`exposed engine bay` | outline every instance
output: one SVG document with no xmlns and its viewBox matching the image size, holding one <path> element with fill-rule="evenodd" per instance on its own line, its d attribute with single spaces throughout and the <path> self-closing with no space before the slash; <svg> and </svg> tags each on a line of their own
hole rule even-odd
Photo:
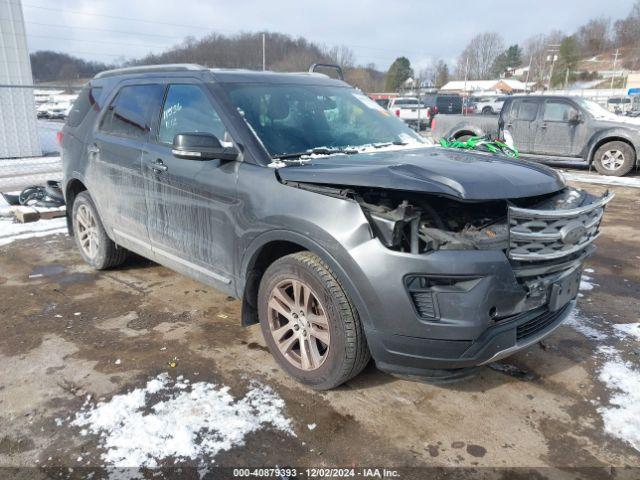
<svg viewBox="0 0 640 480">
<path fill-rule="evenodd" d="M 351 187 L 340 188 L 314 184 L 287 182 L 289 185 L 333 196 L 353 199 L 359 203 L 370 222 L 374 233 L 387 248 L 409 253 L 422 253 L 435 250 L 506 250 L 509 246 L 509 231 L 508 206 L 541 210 L 558 210 L 573 209 L 589 203 L 597 198 L 582 190 L 569 187 L 551 194 L 535 197 L 478 202 L 466 202 L 429 194 L 373 188 Z"/>
<path fill-rule="evenodd" d="M 579 189 L 567 188 L 560 192 L 540 197 L 522 199 L 485 202 L 465 202 L 421 194 L 372 190 L 360 193 L 356 198 L 369 218 L 380 240 L 389 248 L 414 253 L 420 253 L 433 250 L 505 250 L 509 244 L 508 205 L 541 210 L 559 210 L 576 208 L 590 201 L 594 197 Z"/>
</svg>

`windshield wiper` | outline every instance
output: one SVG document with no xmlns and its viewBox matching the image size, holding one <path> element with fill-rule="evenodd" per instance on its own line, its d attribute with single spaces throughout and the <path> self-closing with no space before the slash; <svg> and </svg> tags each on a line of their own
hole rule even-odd
<svg viewBox="0 0 640 480">
<path fill-rule="evenodd" d="M 359 152 L 353 148 L 344 148 L 316 147 L 305 151 L 288 153 L 276 155 L 272 158 L 283 160 L 290 159 L 295 159 L 307 155 L 317 154 L 319 155 L 342 154 L 354 154 Z"/>
</svg>

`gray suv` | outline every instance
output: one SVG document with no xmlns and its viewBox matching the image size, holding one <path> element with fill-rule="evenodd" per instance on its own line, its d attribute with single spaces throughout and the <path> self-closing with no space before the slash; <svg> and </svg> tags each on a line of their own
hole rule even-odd
<svg viewBox="0 0 640 480">
<path fill-rule="evenodd" d="M 583 261 L 592 252 L 608 194 L 600 198 L 566 186 L 559 174 L 540 165 L 483 154 L 455 151 L 433 146 L 363 94 L 341 81 L 316 73 L 281 73 L 209 69 L 189 64 L 131 68 L 100 73 L 88 83 L 73 108 L 61 135 L 69 230 L 86 262 L 98 269 L 117 267 L 132 251 L 242 300 L 242 325 L 260 323 L 268 347 L 281 367 L 302 383 L 318 389 L 332 388 L 359 374 L 372 356 L 378 368 L 391 373 L 452 379 L 473 367 L 494 361 L 530 345 L 553 331 L 571 311 L 577 294 Z"/>
</svg>

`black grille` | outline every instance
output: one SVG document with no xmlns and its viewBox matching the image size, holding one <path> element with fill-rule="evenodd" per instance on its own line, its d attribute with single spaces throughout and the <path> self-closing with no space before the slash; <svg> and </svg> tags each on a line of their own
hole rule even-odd
<svg viewBox="0 0 640 480">
<path fill-rule="evenodd" d="M 565 308 L 552 312 L 547 311 L 536 317 L 522 324 L 517 327 L 516 336 L 518 342 L 543 330 L 556 321 L 565 309 Z"/>
<path fill-rule="evenodd" d="M 416 291 L 414 292 L 410 292 L 412 298 L 417 311 L 420 316 L 424 318 L 435 318 L 436 314 L 433 300 L 433 296 L 431 292 L 425 291 L 420 292 Z"/>
</svg>

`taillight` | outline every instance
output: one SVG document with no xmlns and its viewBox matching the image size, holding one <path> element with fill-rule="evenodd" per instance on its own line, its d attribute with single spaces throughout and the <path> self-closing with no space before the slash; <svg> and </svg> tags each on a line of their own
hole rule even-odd
<svg viewBox="0 0 640 480">
<path fill-rule="evenodd" d="M 432 131 L 435 130 L 436 125 L 437 121 L 437 116 L 436 118 L 435 116 L 431 122 L 431 127 L 430 127 Z"/>
<path fill-rule="evenodd" d="M 62 131 L 58 131 L 56 135 L 56 140 L 59 145 L 63 144 L 62 143 L 63 138 L 64 134 Z"/>
<path fill-rule="evenodd" d="M 397 109 L 395 112 L 396 116 L 399 117 L 400 117 L 400 113 L 401 113 L 400 109 Z"/>
</svg>

